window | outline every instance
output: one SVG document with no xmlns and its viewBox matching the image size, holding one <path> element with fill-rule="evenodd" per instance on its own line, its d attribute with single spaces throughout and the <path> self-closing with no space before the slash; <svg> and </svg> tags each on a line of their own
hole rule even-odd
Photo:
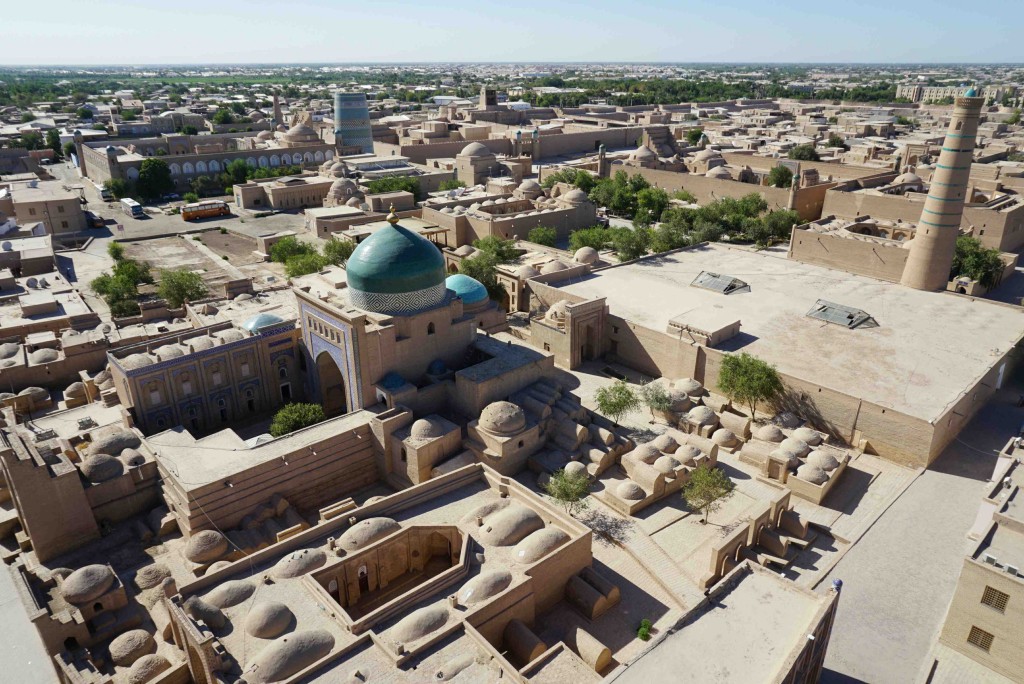
<svg viewBox="0 0 1024 684">
<path fill-rule="evenodd" d="M 242 377 L 248 377 L 250 374 L 250 366 L 248 362 L 242 362 L 240 365 L 240 370 Z"/>
<path fill-rule="evenodd" d="M 546 342 L 543 345 L 544 351 L 550 351 L 550 344 Z"/>
<path fill-rule="evenodd" d="M 29 213 L 30 215 L 35 216 L 36 214 L 36 209 L 34 208 L 29 208 Z"/>
<path fill-rule="evenodd" d="M 220 386 L 222 383 L 222 375 L 220 371 L 213 371 L 212 376 L 212 381 L 214 386 Z"/>
<path fill-rule="evenodd" d="M 1009 597 L 1008 594 L 988 586 L 985 586 L 981 603 L 998 611 L 1004 614 Z"/>
<path fill-rule="evenodd" d="M 279 367 L 278 371 L 280 379 L 288 379 L 288 372 L 287 367 L 283 362 Z"/>
<path fill-rule="evenodd" d="M 186 378 L 187 379 L 183 379 L 181 387 L 183 394 L 188 395 L 192 394 L 192 386 L 190 380 Z"/>
<path fill-rule="evenodd" d="M 993 640 L 993 635 L 975 626 L 972 626 L 967 640 L 967 642 L 989 653 Z"/>
<path fill-rule="evenodd" d="M 161 395 L 158 389 L 151 389 L 149 393 L 150 403 L 152 405 L 156 405 L 161 403 Z"/>
<path fill-rule="evenodd" d="M 58 208 L 58 213 L 64 213 L 65 209 L 64 206 L 60 205 L 58 205 L 57 210 Z"/>
<path fill-rule="evenodd" d="M 61 227 L 64 228 L 68 228 L 69 223 L 65 220 L 64 220 L 62 221 L 61 222 Z"/>
<path fill-rule="evenodd" d="M 435 326 L 433 322 L 432 322 L 428 324 L 427 331 L 427 335 L 431 335 L 435 334 Z"/>
</svg>

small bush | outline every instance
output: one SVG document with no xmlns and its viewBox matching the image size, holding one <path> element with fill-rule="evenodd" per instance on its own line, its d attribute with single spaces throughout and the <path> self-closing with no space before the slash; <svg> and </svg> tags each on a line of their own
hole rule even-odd
<svg viewBox="0 0 1024 684">
<path fill-rule="evenodd" d="M 226 235 L 228 232 L 226 228 L 221 227 L 219 230 L 221 235 Z"/>
<path fill-rule="evenodd" d="M 281 408 L 274 416 L 269 429 L 271 436 L 280 437 L 309 426 L 322 422 L 326 417 L 322 406 L 318 404 L 306 403 L 290 403 Z"/>
<path fill-rule="evenodd" d="M 643 641 L 649 641 L 653 626 L 650 620 L 645 618 L 641 620 L 640 626 L 637 631 L 637 638 Z"/>
</svg>

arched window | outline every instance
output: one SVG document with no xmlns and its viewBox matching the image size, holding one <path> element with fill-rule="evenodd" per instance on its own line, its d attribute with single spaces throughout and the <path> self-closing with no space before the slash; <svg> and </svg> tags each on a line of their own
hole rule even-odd
<svg viewBox="0 0 1024 684">
<path fill-rule="evenodd" d="M 430 322 L 427 327 L 427 335 L 431 335 L 435 334 L 435 324 L 432 322 Z"/>
<path fill-rule="evenodd" d="M 287 379 L 288 375 L 288 370 L 286 364 L 282 363 L 279 367 L 278 371 L 280 379 Z"/>
</svg>

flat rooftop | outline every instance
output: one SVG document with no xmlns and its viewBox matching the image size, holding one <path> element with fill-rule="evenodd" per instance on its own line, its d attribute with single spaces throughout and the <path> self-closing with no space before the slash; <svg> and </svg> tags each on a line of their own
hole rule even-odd
<svg viewBox="0 0 1024 684">
<path fill-rule="evenodd" d="M 924 292 L 846 272 L 790 260 L 783 256 L 714 244 L 675 252 L 605 269 L 555 287 L 582 299 L 605 298 L 612 314 L 656 331 L 665 332 L 671 319 L 698 322 L 723 315 L 742 321 L 740 334 L 715 347 L 729 351 L 745 351 L 777 366 L 779 372 L 926 420 L 936 419 L 1024 336 L 1024 311 L 1016 307 L 944 293 Z M 819 299 L 865 311 L 876 319 L 879 326 L 851 329 L 806 316 Z M 710 271 L 746 281 L 752 291 L 725 295 L 689 285 L 701 271 Z"/>
<path fill-rule="evenodd" d="M 640 657 L 613 679 L 616 684 L 626 684 L 671 681 L 675 673 L 686 672 L 686 681 L 710 683 L 775 681 L 789 657 L 816 627 L 819 614 L 831 597 L 813 593 L 756 566 L 732 585 L 714 593 L 711 600 L 700 605 L 685 617 L 686 624 Z"/>
</svg>

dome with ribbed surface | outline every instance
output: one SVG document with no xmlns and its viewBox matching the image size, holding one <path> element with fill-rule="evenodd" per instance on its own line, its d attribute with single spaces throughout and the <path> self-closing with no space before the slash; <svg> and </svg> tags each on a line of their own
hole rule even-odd
<svg viewBox="0 0 1024 684">
<path fill-rule="evenodd" d="M 249 332 L 255 332 L 263 328 L 284 322 L 279 316 L 269 313 L 260 313 L 245 321 L 242 327 Z"/>
<path fill-rule="evenodd" d="M 486 287 L 475 279 L 464 274 L 458 273 L 450 276 L 446 279 L 445 284 L 448 289 L 453 291 L 462 299 L 465 304 L 473 304 L 485 301 L 488 297 L 488 293 Z"/>
<path fill-rule="evenodd" d="M 388 216 L 389 226 L 377 231 L 358 245 L 346 264 L 347 280 L 353 304 L 362 309 L 385 314 L 408 313 L 426 309 L 439 304 L 445 299 L 445 259 L 433 243 L 398 223 L 398 219 L 393 213 Z"/>
</svg>

